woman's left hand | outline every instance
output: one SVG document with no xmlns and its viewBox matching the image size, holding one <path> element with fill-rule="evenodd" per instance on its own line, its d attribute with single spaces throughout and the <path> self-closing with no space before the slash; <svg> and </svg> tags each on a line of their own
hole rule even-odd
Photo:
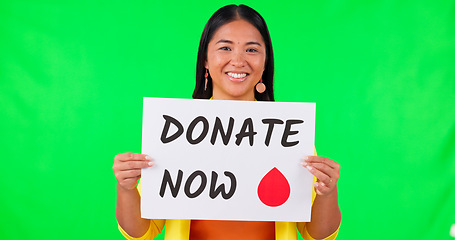
<svg viewBox="0 0 455 240">
<path fill-rule="evenodd" d="M 306 168 L 317 178 L 317 182 L 314 183 L 315 190 L 317 194 L 322 196 L 329 195 L 336 190 L 337 186 L 337 182 L 339 177 L 340 165 L 334 161 L 330 159 L 324 157 L 314 156 L 308 156 L 303 158 L 304 161 L 300 164 Z"/>
</svg>

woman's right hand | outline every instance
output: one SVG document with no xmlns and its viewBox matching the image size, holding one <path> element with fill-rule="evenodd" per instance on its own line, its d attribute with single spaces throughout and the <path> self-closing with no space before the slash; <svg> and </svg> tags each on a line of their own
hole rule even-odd
<svg viewBox="0 0 455 240">
<path fill-rule="evenodd" d="M 120 153 L 115 156 L 114 160 L 113 169 L 115 176 L 117 180 L 118 186 L 125 190 L 130 190 L 136 188 L 137 181 L 141 176 L 141 168 L 145 168 L 153 166 L 152 158 L 146 154 L 130 153 Z"/>
</svg>

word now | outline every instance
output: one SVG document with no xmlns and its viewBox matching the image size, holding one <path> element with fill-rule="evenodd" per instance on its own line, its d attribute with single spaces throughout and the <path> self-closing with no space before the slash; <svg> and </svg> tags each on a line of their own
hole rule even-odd
<svg viewBox="0 0 455 240">
<path fill-rule="evenodd" d="M 186 138 L 189 143 L 194 145 L 200 143 L 207 136 L 209 129 L 209 122 L 204 116 L 197 116 L 189 125 L 186 134 Z M 161 140 L 164 144 L 172 142 L 181 136 L 184 132 L 184 126 L 176 119 L 167 115 L 163 115 L 165 122 L 161 136 Z M 231 117 L 228 124 L 227 130 L 224 129 L 220 119 L 216 117 L 210 141 L 213 146 L 215 144 L 218 133 L 220 134 L 224 145 L 228 145 L 232 134 L 234 123 L 234 119 Z M 235 135 L 236 139 L 235 144 L 239 146 L 244 138 L 248 136 L 250 146 L 253 146 L 254 140 L 254 135 L 258 134 L 254 130 L 253 122 L 251 118 L 247 118 L 244 120 L 240 131 Z M 284 147 L 291 147 L 297 145 L 300 141 L 288 141 L 288 136 L 298 134 L 298 131 L 292 131 L 291 128 L 293 124 L 300 124 L 304 122 L 303 120 L 295 119 L 286 120 L 286 121 L 280 144 Z M 262 124 L 268 124 L 267 134 L 265 140 L 265 145 L 269 146 L 273 130 L 275 124 L 284 124 L 283 120 L 271 118 L 262 119 Z M 194 129 L 198 124 L 202 124 L 203 129 L 199 136 L 194 138 L 193 133 Z M 177 131 L 169 137 L 168 135 L 171 124 L 177 127 Z"/>
<path fill-rule="evenodd" d="M 189 198 L 196 198 L 203 192 L 206 187 L 207 183 L 207 177 L 204 172 L 198 170 L 189 175 L 185 183 L 184 190 L 185 195 Z M 229 199 L 234 195 L 237 185 L 236 179 L 233 173 L 226 171 L 224 173 L 230 180 L 230 190 L 226 194 L 225 184 L 220 184 L 217 188 L 217 184 L 218 174 L 212 170 L 210 187 L 209 194 L 210 198 L 215 199 L 220 193 L 224 199 Z M 175 183 L 173 182 L 169 172 L 167 169 L 165 169 L 160 189 L 160 195 L 163 199 L 166 190 L 166 186 L 169 186 L 172 195 L 175 199 L 177 197 L 182 183 L 183 175 L 183 171 L 179 170 L 177 175 L 177 179 Z M 200 184 L 196 191 L 191 192 L 191 187 L 196 177 L 199 177 L 201 180 Z"/>
</svg>

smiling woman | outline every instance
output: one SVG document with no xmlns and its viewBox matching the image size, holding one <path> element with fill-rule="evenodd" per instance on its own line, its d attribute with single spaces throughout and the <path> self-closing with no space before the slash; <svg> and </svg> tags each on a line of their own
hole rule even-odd
<svg viewBox="0 0 455 240">
<path fill-rule="evenodd" d="M 244 100 L 254 101 L 254 87 L 260 80 L 264 71 L 266 55 L 265 45 L 260 33 L 253 25 L 244 20 L 237 20 L 224 25 L 218 29 L 209 43 L 207 53 L 207 59 L 205 63 L 205 67 L 211 76 L 213 88 L 213 99 Z"/>
<path fill-rule="evenodd" d="M 270 35 L 266 23 L 260 14 L 250 7 L 243 5 L 238 6 L 234 5 L 229 5 L 220 9 L 214 13 L 207 23 L 202 34 L 198 53 L 196 71 L 196 85 L 193 94 L 193 98 L 200 99 L 222 99 L 229 96 L 229 99 L 274 101 L 273 85 L 274 67 L 274 61 L 273 52 Z M 259 83 L 259 88 L 264 87 L 263 91 L 254 92 L 254 86 Z"/>
<path fill-rule="evenodd" d="M 337 182 L 340 168 L 337 163 L 327 158 L 314 156 L 306 156 L 302 165 L 312 173 L 317 180 L 314 184 L 314 197 L 310 222 L 235 221 L 195 220 L 153 220 L 141 218 L 140 205 L 140 197 L 136 184 L 141 175 L 141 169 L 153 166 L 152 157 L 144 154 L 128 153 L 122 153 L 115 156 L 113 169 L 117 180 L 117 218 L 121 232 L 127 239 L 153 239 L 166 226 L 165 239 L 188 239 L 192 240 L 207 239 L 259 239 L 263 240 L 282 239 L 297 239 L 297 228 L 305 239 L 336 239 L 341 219 L 338 203 Z M 201 99 L 233 100 L 254 101 L 274 101 L 273 87 L 274 61 L 270 36 L 265 22 L 261 15 L 251 8 L 244 5 L 228 5 L 215 12 L 207 23 L 202 34 L 199 47 L 196 70 L 196 85 L 192 98 Z M 283 146 L 294 146 L 296 142 L 287 142 L 287 135 L 294 134 L 288 126 L 302 122 L 286 121 L 288 133 L 283 133 Z M 264 124 L 283 124 L 283 121 L 275 119 L 265 119 Z M 236 142 L 238 146 L 244 135 L 238 133 Z M 206 119 L 196 118 L 195 124 Z M 199 137 L 188 141 L 199 142 Z M 180 135 L 183 131 L 183 127 L 179 127 Z M 165 134 L 162 140 L 169 140 Z M 250 146 L 254 140 L 250 138 Z M 249 123 L 246 118 L 244 125 Z"/>
</svg>

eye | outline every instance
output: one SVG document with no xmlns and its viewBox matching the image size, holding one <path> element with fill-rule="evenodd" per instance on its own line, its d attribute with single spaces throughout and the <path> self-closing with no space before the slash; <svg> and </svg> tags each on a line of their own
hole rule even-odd
<svg viewBox="0 0 455 240">
<path fill-rule="evenodd" d="M 251 48 L 250 48 L 246 50 L 246 52 L 253 53 L 258 52 L 258 50 Z"/>
<path fill-rule="evenodd" d="M 231 49 L 229 47 L 225 46 L 223 47 L 221 47 L 220 50 L 230 51 Z"/>
</svg>

